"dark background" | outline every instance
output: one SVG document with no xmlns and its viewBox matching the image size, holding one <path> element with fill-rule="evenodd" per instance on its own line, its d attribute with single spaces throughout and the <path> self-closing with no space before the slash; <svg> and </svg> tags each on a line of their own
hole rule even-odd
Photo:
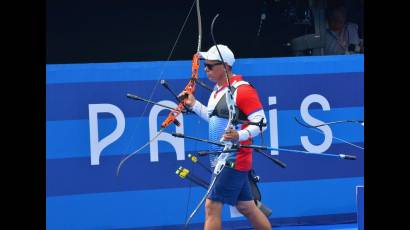
<svg viewBox="0 0 410 230">
<path fill-rule="evenodd" d="M 48 64 L 61 63 L 111 62 L 122 61 L 143 61 L 166 60 L 177 37 L 179 31 L 194 0 L 47 0 L 46 56 Z M 233 51 L 238 58 L 259 57 L 277 57 L 292 56 L 290 47 L 286 45 L 292 38 L 308 33 L 314 33 L 313 13 L 310 18 L 311 25 L 298 23 L 304 19 L 309 8 L 308 0 L 204 0 L 200 2 L 203 35 L 202 44 L 202 51 L 209 49 L 212 44 L 210 34 L 211 21 L 216 14 L 221 14 L 216 22 L 214 32 L 218 43 L 227 44 Z M 198 31 L 196 11 L 195 5 L 170 60 L 189 60 L 196 50 Z M 327 5 L 344 3 L 349 9 L 348 18 L 358 24 L 362 31 L 362 1 L 356 0 L 328 1 Z M 267 16 L 261 27 L 260 35 L 257 36 L 262 12 Z"/>
</svg>

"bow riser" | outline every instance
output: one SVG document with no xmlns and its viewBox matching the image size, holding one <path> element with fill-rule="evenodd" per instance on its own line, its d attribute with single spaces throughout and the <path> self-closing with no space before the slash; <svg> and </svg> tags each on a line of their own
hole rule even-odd
<svg viewBox="0 0 410 230">
<path fill-rule="evenodd" d="M 198 53 L 197 53 L 193 55 L 192 64 L 192 74 L 191 78 L 186 86 L 185 85 L 184 91 L 185 91 L 189 94 L 193 94 L 195 93 L 196 85 L 196 79 L 198 79 L 198 72 L 200 65 L 200 58 Z M 178 126 L 180 126 L 180 124 L 176 118 L 183 110 L 186 106 L 185 102 L 186 98 L 180 103 L 178 104 L 177 108 L 171 111 L 168 116 L 164 121 L 161 126 L 162 128 L 166 128 L 168 126 L 172 123 L 173 123 Z"/>
</svg>

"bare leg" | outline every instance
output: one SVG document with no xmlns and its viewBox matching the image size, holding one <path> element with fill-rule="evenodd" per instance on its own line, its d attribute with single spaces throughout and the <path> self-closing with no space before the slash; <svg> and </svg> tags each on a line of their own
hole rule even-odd
<svg viewBox="0 0 410 230">
<path fill-rule="evenodd" d="M 254 202 L 255 201 L 239 201 L 236 207 L 240 213 L 247 217 L 250 222 L 251 222 L 253 227 L 257 230 L 271 230 L 272 228 L 270 223 L 268 219 L 256 206 Z"/>
<path fill-rule="evenodd" d="M 204 230 L 220 230 L 222 226 L 221 214 L 223 205 L 221 202 L 213 201 L 209 199 L 207 199 L 205 205 L 206 218 L 205 223 Z"/>
</svg>

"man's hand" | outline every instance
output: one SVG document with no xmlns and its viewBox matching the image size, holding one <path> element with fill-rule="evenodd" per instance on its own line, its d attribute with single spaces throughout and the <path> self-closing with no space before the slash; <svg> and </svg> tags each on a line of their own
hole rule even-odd
<svg viewBox="0 0 410 230">
<path fill-rule="evenodd" d="M 239 135 L 237 131 L 233 129 L 230 129 L 228 132 L 227 130 L 223 136 L 224 140 L 229 141 L 235 141 L 239 140 Z"/>
<path fill-rule="evenodd" d="M 178 95 L 178 99 L 179 98 L 184 101 L 185 105 L 191 108 L 192 108 L 196 101 L 195 97 L 191 94 L 187 93 L 189 92 L 184 91 L 182 92 Z"/>
</svg>

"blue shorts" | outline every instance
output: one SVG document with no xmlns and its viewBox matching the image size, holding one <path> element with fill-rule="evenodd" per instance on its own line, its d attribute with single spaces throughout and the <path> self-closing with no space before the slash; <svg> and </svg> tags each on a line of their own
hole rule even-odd
<svg viewBox="0 0 410 230">
<path fill-rule="evenodd" d="M 225 167 L 219 175 L 219 177 L 216 181 L 214 186 L 207 198 L 213 201 L 218 201 L 225 204 L 229 204 L 233 206 L 237 205 L 237 201 L 249 201 L 253 200 L 253 196 L 251 190 L 248 177 L 248 171 L 245 172 L 236 170 L 229 167 Z"/>
</svg>

